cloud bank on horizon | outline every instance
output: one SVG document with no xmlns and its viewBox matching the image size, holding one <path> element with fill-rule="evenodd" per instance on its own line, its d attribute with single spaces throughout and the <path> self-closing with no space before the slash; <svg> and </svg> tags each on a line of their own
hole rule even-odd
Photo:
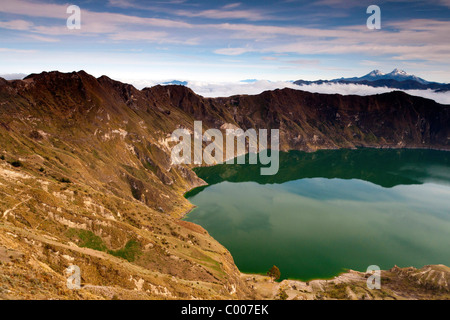
<svg viewBox="0 0 450 320">
<path fill-rule="evenodd" d="M 432 90 L 405 90 L 383 87 L 374 87 L 361 84 L 352 84 L 330 83 L 304 85 L 300 86 L 288 81 L 278 81 L 258 80 L 254 79 L 237 82 L 223 82 L 219 83 L 200 81 L 168 81 L 119 79 L 124 82 L 133 84 L 136 88 L 140 89 L 157 85 L 178 84 L 182 84 L 188 87 L 201 96 L 213 98 L 220 97 L 227 97 L 235 95 L 256 95 L 265 91 L 288 88 L 315 93 L 350 95 L 372 95 L 385 93 L 395 91 L 402 91 L 414 96 L 422 97 L 434 100 L 439 103 L 450 105 L 450 91 L 446 92 L 436 92 Z M 22 80 L 27 74 L 0 74 L 0 77 L 9 80 Z"/>
<path fill-rule="evenodd" d="M 366 26 L 368 15 L 366 10 L 373 0 L 321 0 L 317 1 L 281 0 L 231 2 L 227 1 L 187 0 L 156 1 L 122 0 L 77 1 L 81 11 L 81 30 L 69 30 L 66 25 L 68 16 L 66 0 L 9 0 L 0 2 L 0 74 L 31 73 L 55 70 L 68 72 L 81 69 L 98 76 L 104 74 L 117 78 L 152 79 L 174 78 L 201 81 L 235 81 L 252 78 L 276 81 L 303 79 L 312 80 L 355 76 L 373 69 L 404 69 L 430 81 L 449 82 L 450 64 L 450 4 L 448 0 L 418 0 L 376 1 L 381 10 L 381 30 L 369 30 Z"/>
<path fill-rule="evenodd" d="M 263 80 L 250 83 L 216 83 L 190 82 L 186 85 L 196 93 L 205 97 L 227 97 L 235 95 L 247 94 L 252 95 L 261 93 L 268 90 L 273 90 L 287 88 L 306 91 L 315 93 L 350 95 L 359 95 L 363 96 L 380 94 L 395 91 L 402 91 L 414 96 L 422 97 L 434 100 L 439 103 L 450 105 L 450 92 L 435 92 L 432 90 L 403 90 L 381 87 L 377 88 L 365 85 L 332 83 L 320 84 L 315 84 L 299 86 L 290 82 L 279 81 L 275 82 Z"/>
</svg>

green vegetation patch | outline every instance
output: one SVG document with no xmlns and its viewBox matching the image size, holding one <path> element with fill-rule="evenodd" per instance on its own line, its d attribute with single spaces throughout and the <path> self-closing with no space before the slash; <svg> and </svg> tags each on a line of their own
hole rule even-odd
<svg viewBox="0 0 450 320">
<path fill-rule="evenodd" d="M 141 248 L 140 243 L 134 240 L 129 240 L 126 244 L 124 248 L 117 250 L 108 250 L 108 253 L 114 256 L 122 258 L 130 262 L 134 262 L 135 260 L 142 252 Z"/>
<path fill-rule="evenodd" d="M 68 233 L 67 234 L 72 240 L 75 236 L 76 237 L 81 241 L 79 244 L 80 247 L 84 247 L 92 249 L 99 251 L 107 251 L 107 248 L 103 241 L 100 237 L 96 235 L 92 232 L 87 230 L 69 229 Z"/>
<path fill-rule="evenodd" d="M 71 239 L 78 238 L 80 241 L 79 246 L 99 251 L 105 252 L 111 255 L 122 258 L 130 262 L 134 262 L 137 257 L 142 254 L 141 246 L 139 242 L 134 240 L 129 240 L 123 248 L 116 250 L 110 250 L 99 236 L 95 235 L 92 231 L 72 228 L 67 231 L 67 236 Z"/>
</svg>

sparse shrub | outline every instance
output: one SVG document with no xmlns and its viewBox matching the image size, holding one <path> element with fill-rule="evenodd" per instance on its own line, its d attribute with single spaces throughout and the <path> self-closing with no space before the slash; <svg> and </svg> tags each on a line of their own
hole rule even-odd
<svg viewBox="0 0 450 320">
<path fill-rule="evenodd" d="M 274 265 L 267 273 L 267 274 L 271 279 L 272 277 L 272 281 L 276 281 L 276 280 L 280 279 L 281 273 L 279 269 L 279 268 Z"/>
<path fill-rule="evenodd" d="M 60 182 L 65 183 L 71 183 L 71 180 L 67 178 L 66 178 L 62 177 L 64 178 L 59 179 Z"/>
<path fill-rule="evenodd" d="M 22 161 L 15 160 L 17 161 L 8 162 L 14 167 L 20 167 L 24 165 L 20 162 Z"/>
<path fill-rule="evenodd" d="M 3 155 L 1 155 L 0 158 L 1 160 L 5 160 L 5 156 Z"/>
<path fill-rule="evenodd" d="M 347 291 L 347 285 L 345 284 L 335 284 L 334 286 L 329 288 L 327 294 L 330 298 L 339 300 L 348 299 Z"/>
<path fill-rule="evenodd" d="M 278 296 L 279 296 L 280 300 L 287 300 L 288 296 L 288 295 L 285 290 L 281 290 Z"/>
<path fill-rule="evenodd" d="M 42 140 L 43 138 L 43 137 L 38 131 L 34 130 L 32 132 L 31 130 L 29 137 L 30 135 L 30 138 L 37 140 Z"/>
</svg>

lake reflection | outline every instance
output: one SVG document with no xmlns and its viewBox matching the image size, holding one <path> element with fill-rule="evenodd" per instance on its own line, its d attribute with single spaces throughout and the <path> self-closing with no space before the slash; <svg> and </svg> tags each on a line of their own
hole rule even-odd
<svg viewBox="0 0 450 320">
<path fill-rule="evenodd" d="M 263 273 L 275 264 L 280 268 L 283 278 L 295 278 L 305 280 L 317 278 L 329 278 L 348 268 L 363 271 L 370 265 L 378 265 L 383 269 L 389 269 L 395 265 L 421 267 L 427 264 L 450 264 L 450 164 L 449 153 L 429 150 L 384 150 L 362 149 L 350 150 L 320 151 L 312 154 L 297 152 L 284 153 L 280 155 L 280 172 L 275 176 L 260 176 L 258 166 L 242 165 L 223 165 L 196 169 L 197 174 L 211 185 L 205 188 L 199 188 L 186 195 L 190 201 L 199 207 L 185 218 L 202 226 L 231 252 L 238 267 L 244 272 Z"/>
</svg>

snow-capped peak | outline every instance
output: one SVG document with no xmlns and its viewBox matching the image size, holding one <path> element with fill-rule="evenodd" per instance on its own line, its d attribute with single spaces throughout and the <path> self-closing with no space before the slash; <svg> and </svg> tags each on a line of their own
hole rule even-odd
<svg viewBox="0 0 450 320">
<path fill-rule="evenodd" d="M 390 74 L 390 75 L 397 76 L 407 76 L 408 74 L 404 71 L 397 68 L 393 70 Z"/>
<path fill-rule="evenodd" d="M 374 76 L 372 77 L 381 76 L 385 75 L 385 74 L 378 70 L 373 70 L 370 74 L 369 72 L 369 76 Z"/>
<path fill-rule="evenodd" d="M 368 74 L 362 77 L 344 78 L 336 79 L 331 81 L 354 81 L 352 82 L 370 81 L 394 80 L 400 82 L 405 81 L 413 81 L 418 82 L 422 84 L 426 84 L 430 83 L 423 79 L 413 75 L 410 75 L 403 70 L 396 68 L 390 73 L 386 74 L 377 69 L 372 71 Z"/>
</svg>

